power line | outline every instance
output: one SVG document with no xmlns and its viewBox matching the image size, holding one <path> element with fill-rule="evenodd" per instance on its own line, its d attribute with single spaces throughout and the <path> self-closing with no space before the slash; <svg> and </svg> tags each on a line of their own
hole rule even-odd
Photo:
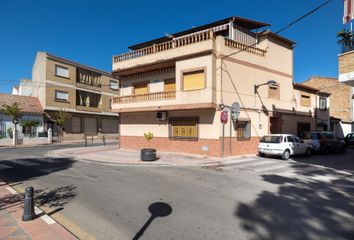
<svg viewBox="0 0 354 240">
<path fill-rule="evenodd" d="M 307 17 L 311 15 L 322 8 L 334 0 L 327 0 L 327 1 L 323 3 L 317 7 L 303 15 L 296 19 L 280 29 L 277 31 L 273 33 L 278 34 L 283 31 L 289 28 L 302 20 Z M 255 43 L 244 48 L 240 50 L 235 52 L 228 55 L 223 56 L 221 59 L 223 59 L 230 56 L 237 54 L 246 50 L 260 43 L 258 42 Z"/>
</svg>

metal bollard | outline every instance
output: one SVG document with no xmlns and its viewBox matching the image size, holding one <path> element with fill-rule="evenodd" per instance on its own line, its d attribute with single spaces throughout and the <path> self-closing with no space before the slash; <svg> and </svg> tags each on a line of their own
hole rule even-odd
<svg viewBox="0 0 354 240">
<path fill-rule="evenodd" d="M 87 147 L 87 137 L 86 136 L 84 137 L 85 141 L 85 147 Z"/>
<path fill-rule="evenodd" d="M 22 217 L 22 221 L 26 221 L 33 220 L 35 217 L 36 216 L 34 210 L 34 188 L 32 187 L 27 187 L 25 190 L 24 208 L 23 216 Z"/>
<path fill-rule="evenodd" d="M 103 141 L 103 145 L 105 146 L 106 144 L 105 140 L 105 136 L 102 137 Z"/>
<path fill-rule="evenodd" d="M 93 135 L 91 136 L 92 142 L 93 144 Z"/>
</svg>

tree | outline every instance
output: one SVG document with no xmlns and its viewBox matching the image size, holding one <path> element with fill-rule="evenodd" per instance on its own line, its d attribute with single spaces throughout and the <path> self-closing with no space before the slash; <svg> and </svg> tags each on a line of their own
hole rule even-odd
<svg viewBox="0 0 354 240">
<path fill-rule="evenodd" d="M 20 118 L 21 120 L 22 113 L 21 115 L 21 110 L 17 103 L 16 102 L 11 105 L 3 105 L 3 107 L 4 108 L 0 109 L 0 112 L 2 112 L 6 115 L 7 115 L 11 118 L 13 123 L 14 123 L 14 128 L 16 132 L 17 128 L 17 123 L 18 125 Z M 16 144 L 16 138 L 15 140 L 15 146 Z"/>
<path fill-rule="evenodd" d="M 63 135 L 63 126 L 66 120 L 66 119 L 70 118 L 71 114 L 67 112 L 64 110 L 60 109 L 56 114 L 56 116 L 54 120 L 54 122 L 59 128 L 59 141 L 61 142 Z"/>
<path fill-rule="evenodd" d="M 343 48 L 344 51 L 347 51 L 352 49 L 354 45 L 354 38 L 353 32 L 352 32 L 344 29 L 337 33 L 337 37 L 341 39 L 339 41 L 338 39 L 338 44 L 340 44 Z"/>
</svg>

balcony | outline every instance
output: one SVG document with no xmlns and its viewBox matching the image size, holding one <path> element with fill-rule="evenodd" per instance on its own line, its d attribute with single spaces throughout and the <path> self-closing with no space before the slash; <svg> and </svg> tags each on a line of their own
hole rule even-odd
<svg viewBox="0 0 354 240">
<path fill-rule="evenodd" d="M 79 68 L 77 68 L 77 86 L 81 87 L 85 87 L 88 86 L 96 88 L 101 88 L 101 74 L 90 71 L 85 69 Z"/>
<path fill-rule="evenodd" d="M 159 92 L 153 93 L 139 94 L 127 96 L 122 96 L 113 98 L 113 103 L 131 103 L 142 102 L 153 101 L 168 100 L 175 99 L 176 97 L 176 91 L 169 91 L 167 92 Z"/>
<path fill-rule="evenodd" d="M 181 37 L 165 42 L 157 44 L 154 44 L 148 47 L 136 50 L 130 52 L 115 56 L 113 56 L 113 70 L 118 72 L 125 69 L 151 63 L 159 62 L 165 60 L 170 60 L 174 58 L 197 53 L 213 50 L 214 46 L 213 44 L 214 42 L 215 36 L 213 31 L 205 31 Z"/>
</svg>

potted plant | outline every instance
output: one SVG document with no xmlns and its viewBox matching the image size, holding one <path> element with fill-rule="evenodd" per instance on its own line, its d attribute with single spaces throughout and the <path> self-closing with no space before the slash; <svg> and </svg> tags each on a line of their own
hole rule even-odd
<svg viewBox="0 0 354 240">
<path fill-rule="evenodd" d="M 144 133 L 144 136 L 148 144 L 148 148 L 141 149 L 141 161 L 155 161 L 156 159 L 156 149 L 152 148 L 150 148 L 150 141 L 154 138 L 153 133 L 149 132 L 148 133 Z"/>
<path fill-rule="evenodd" d="M 341 39 L 339 40 L 338 41 L 338 45 L 339 43 L 342 47 L 342 52 L 346 52 L 354 49 L 354 36 L 353 32 L 343 29 L 343 30 L 337 33 L 337 37 Z"/>
</svg>

